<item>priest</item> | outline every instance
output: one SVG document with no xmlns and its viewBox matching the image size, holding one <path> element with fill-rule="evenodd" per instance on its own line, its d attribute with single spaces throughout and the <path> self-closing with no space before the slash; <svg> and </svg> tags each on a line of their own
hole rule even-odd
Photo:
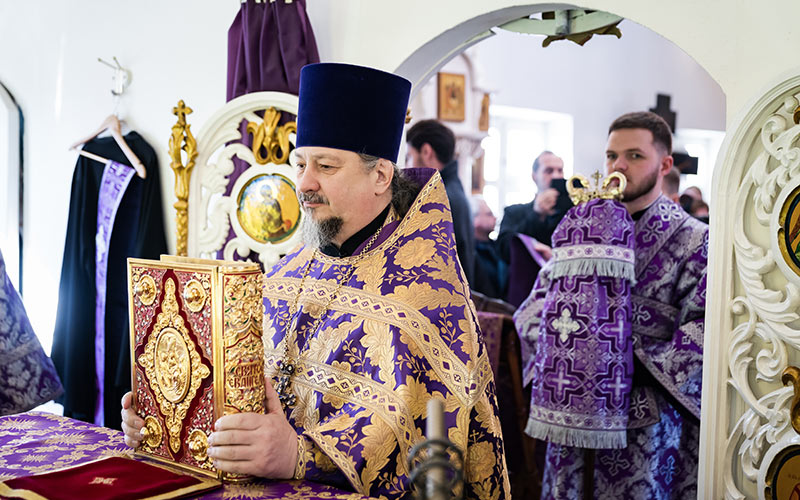
<svg viewBox="0 0 800 500">
<path fill-rule="evenodd" d="M 410 449 L 424 438 L 427 401 L 436 397 L 444 402 L 447 437 L 464 452 L 464 494 L 469 498 L 509 498 L 509 486 L 491 368 L 478 328 L 468 286 L 458 260 L 449 205 L 440 175 L 432 169 L 408 169 L 401 172 L 396 166 L 411 84 L 402 77 L 365 67 L 328 63 L 305 66 L 301 74 L 296 155 L 297 193 L 304 210 L 304 246 L 291 253 L 266 273 L 264 335 L 266 372 L 272 383 L 267 385 L 267 413 L 229 415 L 219 419 L 209 440 L 209 455 L 221 470 L 273 478 L 307 478 L 375 497 L 410 498 L 409 469 L 406 462 Z M 130 410 L 130 395 L 123 398 L 123 427 L 128 445 L 137 446 L 143 421 Z"/>
</svg>

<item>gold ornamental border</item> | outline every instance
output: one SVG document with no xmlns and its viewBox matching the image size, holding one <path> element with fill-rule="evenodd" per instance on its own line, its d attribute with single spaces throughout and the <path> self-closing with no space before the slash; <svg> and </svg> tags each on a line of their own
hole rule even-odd
<svg viewBox="0 0 800 500">
<path fill-rule="evenodd" d="M 179 272 L 208 274 L 211 287 L 208 293 L 208 298 L 220 296 L 223 290 L 222 278 L 227 275 L 238 275 L 247 276 L 253 273 L 262 274 L 259 265 L 251 262 L 236 262 L 163 255 L 160 261 L 128 258 L 130 340 L 131 362 L 131 385 L 133 394 L 137 394 L 136 365 L 135 302 L 134 284 L 131 279 L 135 268 L 141 271 L 145 269 L 161 269 Z M 218 309 L 213 312 L 214 321 L 211 325 L 213 372 L 213 396 L 214 400 L 213 417 L 214 422 L 223 415 L 224 397 L 224 357 L 225 353 L 223 333 L 223 301 L 221 300 L 213 305 Z M 237 482 L 237 478 L 228 476 L 221 471 L 207 469 L 177 462 L 140 448 L 135 450 L 135 454 L 193 474 L 199 474 L 228 482 Z M 195 449 L 200 451 L 202 447 L 202 439 L 196 435 L 193 441 Z M 140 413 L 134 396 L 132 406 L 135 412 Z M 159 332 L 150 331 L 149 335 L 158 335 Z"/>
<path fill-rule="evenodd" d="M 171 111 L 178 119 L 172 127 L 169 142 L 170 165 L 175 175 L 174 193 L 177 201 L 173 205 L 176 210 L 176 256 L 188 256 L 188 204 L 191 176 L 198 153 L 197 142 L 190 129 L 191 125 L 186 121 L 186 116 L 194 111 L 181 99 Z M 281 164 L 288 164 L 291 150 L 290 135 L 296 133 L 297 128 L 295 120 L 278 126 L 282 113 L 273 107 L 264 109 L 264 118 L 259 122 L 247 122 L 246 130 L 252 137 L 252 144 L 251 148 L 257 163 L 263 165 L 268 163 Z"/>
</svg>

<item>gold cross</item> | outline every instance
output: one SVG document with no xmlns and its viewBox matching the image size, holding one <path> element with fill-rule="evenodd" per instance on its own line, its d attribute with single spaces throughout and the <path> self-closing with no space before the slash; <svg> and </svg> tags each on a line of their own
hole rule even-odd
<svg viewBox="0 0 800 500">
<path fill-rule="evenodd" d="M 190 107 L 186 106 L 183 100 L 179 100 L 177 107 L 173 107 L 172 113 L 178 117 L 178 125 L 186 125 L 186 115 L 192 113 L 193 111 Z"/>
</svg>

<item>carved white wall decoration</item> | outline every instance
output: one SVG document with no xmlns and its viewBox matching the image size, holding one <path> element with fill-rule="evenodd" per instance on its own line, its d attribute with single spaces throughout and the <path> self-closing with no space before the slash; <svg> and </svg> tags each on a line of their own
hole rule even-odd
<svg viewBox="0 0 800 500">
<path fill-rule="evenodd" d="M 276 173 L 296 182 L 294 171 L 289 165 L 258 164 L 251 149 L 238 141 L 242 139 L 239 125 L 244 120 L 259 123 L 263 120 L 255 113 L 273 107 L 279 111 L 297 115 L 298 96 L 279 92 L 255 92 L 238 97 L 228 102 L 210 118 L 197 135 L 198 154 L 190 182 L 188 218 L 189 222 L 188 243 L 188 255 L 213 258 L 216 251 L 223 249 L 224 259 L 232 259 L 236 253 L 244 257 L 252 251 L 257 253 L 261 262 L 267 267 L 277 262 L 280 254 L 285 254 L 301 242 L 301 231 L 295 231 L 290 238 L 275 244 L 262 243 L 248 236 L 238 223 L 236 215 L 238 190 L 250 179 L 259 174 Z M 234 155 L 251 166 L 238 179 L 230 195 L 223 195 L 230 181 L 228 177 L 234 170 L 233 159 Z M 225 244 L 233 220 L 234 237 Z"/>
<path fill-rule="evenodd" d="M 790 426 L 789 409 L 793 394 L 792 387 L 783 387 L 780 380 L 783 369 L 800 361 L 800 277 L 786 266 L 777 246 L 777 221 L 781 206 L 800 182 L 800 126 L 794 123 L 792 115 L 800 105 L 800 70 L 752 103 L 729 131 L 715 170 L 708 283 L 702 413 L 699 498 L 720 498 L 731 499 L 764 498 L 765 477 L 772 458 L 789 445 L 800 443 L 800 437 Z"/>
</svg>

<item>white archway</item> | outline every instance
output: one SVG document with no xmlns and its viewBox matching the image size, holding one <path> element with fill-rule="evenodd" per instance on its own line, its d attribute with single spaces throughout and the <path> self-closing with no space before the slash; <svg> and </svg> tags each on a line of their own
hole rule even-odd
<svg viewBox="0 0 800 500">
<path fill-rule="evenodd" d="M 714 373 L 711 383 L 704 386 L 703 415 L 701 430 L 700 470 L 698 476 L 698 498 L 723 498 L 725 490 L 724 469 L 730 470 L 732 462 L 725 452 L 725 444 L 727 437 L 727 427 L 728 419 L 727 408 L 718 409 L 717 404 L 727 399 L 719 399 L 727 380 L 727 373 L 719 373 L 720 360 L 726 358 L 727 349 L 716 342 L 727 336 L 729 323 L 719 320 L 719 313 L 727 307 L 730 315 L 728 300 L 721 295 L 730 289 L 723 286 L 724 276 L 719 276 L 718 283 L 709 281 L 709 295 L 707 309 L 706 338 L 714 341 L 706 340 L 706 357 L 714 359 L 704 367 L 704 373 Z M 578 7 L 568 4 L 531 4 L 523 6 L 516 6 L 489 11 L 462 22 L 444 31 L 420 46 L 396 67 L 395 72 L 409 79 L 413 83 L 412 95 L 416 92 L 449 61 L 470 47 L 493 35 L 491 28 L 522 17 L 544 11 Z M 719 217 L 713 221 L 712 232 L 717 235 L 716 240 L 730 250 L 732 238 L 725 222 Z M 715 184 L 732 183 L 732 178 L 720 174 L 722 155 L 719 156 L 714 174 Z M 712 194 L 713 200 L 724 198 L 718 186 Z M 714 261 L 716 267 L 730 261 L 718 258 Z M 736 185 L 724 186 L 723 191 L 736 191 Z M 727 207 L 719 206 L 717 212 L 732 212 Z M 624 17 L 626 12 L 613 12 Z M 717 256 L 725 252 L 718 249 Z"/>
</svg>

